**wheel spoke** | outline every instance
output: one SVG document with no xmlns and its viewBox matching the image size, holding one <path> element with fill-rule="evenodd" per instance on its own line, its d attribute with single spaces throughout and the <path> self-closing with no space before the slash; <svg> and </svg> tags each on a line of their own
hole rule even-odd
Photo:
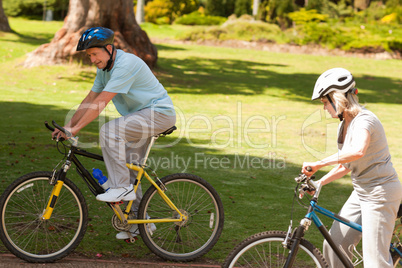
<svg viewBox="0 0 402 268">
<path fill-rule="evenodd" d="M 163 258 L 170 260 L 190 260 L 202 255 L 209 251 L 216 242 L 219 237 L 223 227 L 223 208 L 219 197 L 210 185 L 200 178 L 196 176 L 187 174 L 175 174 L 163 178 L 162 181 L 168 190 L 165 193 L 178 209 L 180 213 L 186 216 L 186 220 L 181 222 L 173 223 L 155 223 L 157 228 L 152 235 L 143 228 L 145 235 L 142 235 L 145 243 L 155 253 Z M 157 192 L 155 188 L 152 188 L 144 195 L 139 214 L 143 217 L 148 214 L 152 219 L 157 218 L 179 218 L 179 214 L 175 211 L 171 210 Z"/>
<path fill-rule="evenodd" d="M 48 202 L 53 187 L 49 183 L 50 173 L 38 172 L 21 177 L 8 188 L 1 198 L 2 217 L 1 236 L 3 242 L 9 250 L 22 259 L 29 261 L 37 261 L 50 262 L 62 258 L 74 249 L 82 239 L 86 229 L 87 219 L 87 209 L 84 198 L 76 186 L 72 185 L 71 181 L 65 181 L 58 198 L 50 219 L 44 221 L 41 216 Z"/>
<path fill-rule="evenodd" d="M 290 251 L 282 246 L 286 236 L 286 232 L 272 231 L 258 234 L 250 237 L 239 244 L 229 255 L 223 265 L 224 268 L 231 267 L 283 267 L 283 266 Z M 306 240 L 302 239 L 294 262 L 293 267 L 307 268 L 314 267 L 327 267 L 327 265 L 324 258 L 317 248 L 316 248 Z"/>
</svg>

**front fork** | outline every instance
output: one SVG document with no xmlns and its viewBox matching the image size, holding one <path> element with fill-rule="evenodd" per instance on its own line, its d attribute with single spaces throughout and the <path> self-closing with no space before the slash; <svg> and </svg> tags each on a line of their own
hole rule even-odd
<svg viewBox="0 0 402 268">
<path fill-rule="evenodd" d="M 289 230 L 287 236 L 283 245 L 284 247 L 289 248 L 289 243 L 290 245 L 290 249 L 288 257 L 287 257 L 285 265 L 282 267 L 289 268 L 287 267 L 292 267 L 296 257 L 299 247 L 301 240 L 303 237 L 305 232 L 311 224 L 311 220 L 307 218 L 304 218 L 301 222 L 300 224 L 293 235 L 289 232 L 291 232 L 291 227 Z M 291 238 L 289 237 L 292 236 Z"/>
<path fill-rule="evenodd" d="M 71 161 L 67 160 L 64 165 L 64 167 L 60 170 L 60 174 L 54 172 L 52 177 L 50 180 L 50 185 L 54 185 L 48 201 L 48 203 L 41 216 L 41 220 L 49 220 L 51 216 L 64 183 L 64 180 L 66 176 L 68 170 L 71 166 Z"/>
<path fill-rule="evenodd" d="M 49 220 L 52 214 L 53 210 L 55 206 L 59 195 L 62 187 L 64 183 L 63 181 L 58 180 L 55 186 L 54 186 L 50 196 L 49 199 L 47 206 L 44 211 L 41 218 L 43 220 Z"/>
</svg>

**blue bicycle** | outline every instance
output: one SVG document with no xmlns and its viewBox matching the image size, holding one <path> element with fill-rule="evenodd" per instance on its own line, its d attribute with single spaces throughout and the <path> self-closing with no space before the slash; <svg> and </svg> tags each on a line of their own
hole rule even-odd
<svg viewBox="0 0 402 268">
<path fill-rule="evenodd" d="M 354 247 L 349 249 L 352 254 L 353 258 L 351 259 L 336 246 L 331 236 L 319 218 L 317 212 L 325 216 L 333 219 L 361 232 L 363 228 L 358 224 L 348 220 L 318 205 L 318 199 L 322 186 L 313 181 L 314 176 L 308 177 L 303 174 L 294 179 L 297 183 L 295 191 L 295 198 L 303 205 L 300 201 L 306 192 L 315 192 L 308 206 L 307 214 L 301 221 L 299 226 L 293 230 L 291 219 L 288 232 L 278 231 L 267 231 L 251 236 L 239 244 L 228 256 L 223 265 L 224 268 L 229 267 L 325 267 L 329 266 L 319 249 L 303 237 L 313 221 L 320 232 L 342 262 L 345 267 L 363 267 L 363 258 L 361 253 Z M 396 224 L 393 235 L 393 237 L 390 247 L 390 251 L 393 259 L 394 267 L 402 265 L 401 259 L 402 253 L 402 244 L 400 240 L 400 236 L 402 232 L 402 224 Z M 398 213 L 398 220 L 402 214 L 401 207 Z"/>
</svg>

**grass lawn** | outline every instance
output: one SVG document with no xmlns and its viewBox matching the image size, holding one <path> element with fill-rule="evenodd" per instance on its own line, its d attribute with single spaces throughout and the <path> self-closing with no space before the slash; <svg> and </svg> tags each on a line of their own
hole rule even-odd
<svg viewBox="0 0 402 268">
<path fill-rule="evenodd" d="M 150 164 L 155 168 L 160 177 L 177 172 L 193 173 L 206 179 L 217 189 L 224 203 L 225 213 L 225 226 L 223 234 L 214 249 L 198 261 L 209 260 L 220 264 L 235 245 L 250 235 L 267 230 L 286 230 L 289 223 L 293 193 L 295 185 L 293 178 L 299 174 L 303 161 L 313 161 L 336 152 L 336 130 L 338 122 L 325 114 L 320 103 L 310 101 L 313 86 L 320 73 L 332 67 L 345 67 L 355 75 L 361 101 L 380 118 L 385 128 L 394 165 L 398 173 L 402 175 L 402 123 L 400 115 L 402 111 L 402 62 L 396 60 L 378 61 L 369 59 L 272 53 L 253 50 L 187 45 L 157 44 L 159 54 L 158 67 L 155 71 L 158 78 L 168 91 L 174 102 L 178 116 L 177 131 L 168 137 L 160 139 L 151 153 Z M 42 122 L 54 120 L 63 123 L 91 88 L 95 75 L 96 67 L 83 67 L 76 64 L 60 66 L 44 66 L 28 69 L 21 66 L 26 53 L 33 50 L 42 43 L 49 42 L 57 29 L 61 28 L 62 22 L 44 22 L 10 19 L 10 25 L 18 34 L 0 33 L 0 66 L 3 72 L 0 77 L 1 105 L 0 159 L 1 191 L 12 181 L 26 173 L 39 170 L 52 170 L 62 158 L 50 138 L 50 133 L 44 126 Z M 126 257 L 140 259 L 157 259 L 139 239 L 133 246 L 114 239 L 115 233 L 110 223 L 112 213 L 104 204 L 97 202 L 92 194 L 86 190 L 78 175 L 70 171 L 70 178 L 80 186 L 87 200 L 91 220 L 86 236 L 76 251 L 92 257 L 101 252 L 105 257 Z M 345 177 L 322 189 L 321 205 L 337 212 L 352 190 L 350 178 Z M 98 131 L 101 124 L 117 116 L 114 106 L 109 105 L 97 121 L 92 123 L 79 134 L 81 142 L 92 152 L 100 153 L 98 142 Z M 322 239 L 312 227 L 308 235 L 316 245 L 321 245 Z M 167 38 L 166 29 L 156 27 L 150 33 L 159 38 Z M 88 168 L 96 167 L 105 170 L 103 164 L 90 161 L 84 162 Z M 297 206 L 294 221 L 298 222 L 305 210 Z M 320 178 L 329 168 L 317 173 Z M 172 36 L 176 34 L 172 29 L 168 29 Z M 7 250 L 0 245 L 1 252 Z"/>
</svg>

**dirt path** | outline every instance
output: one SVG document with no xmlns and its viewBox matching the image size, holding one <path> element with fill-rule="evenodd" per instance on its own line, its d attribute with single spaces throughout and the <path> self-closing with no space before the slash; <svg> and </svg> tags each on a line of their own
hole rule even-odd
<svg viewBox="0 0 402 268">
<path fill-rule="evenodd" d="M 72 254 L 63 259 L 58 261 L 55 263 L 49 263 L 45 264 L 41 263 L 37 264 L 28 263 L 18 258 L 11 254 L 7 253 L 2 253 L 0 256 L 0 267 L 20 268 L 47 267 L 55 268 L 76 267 L 86 267 L 84 268 L 101 267 L 110 268 L 115 267 L 124 268 L 128 267 L 133 268 L 182 268 L 186 267 L 197 268 L 217 268 L 221 266 L 217 265 L 205 264 L 197 263 L 171 263 L 161 262 L 141 261 L 137 261 L 134 259 L 127 259 L 129 258 L 121 259 L 93 259 L 87 258 Z"/>
</svg>

